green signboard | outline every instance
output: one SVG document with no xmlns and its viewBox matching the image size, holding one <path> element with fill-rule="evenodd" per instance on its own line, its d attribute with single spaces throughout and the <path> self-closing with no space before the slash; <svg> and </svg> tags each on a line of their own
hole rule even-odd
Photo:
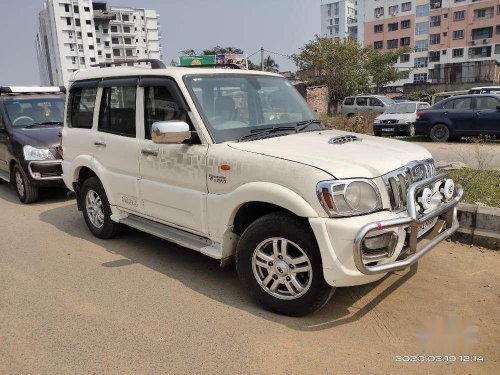
<svg viewBox="0 0 500 375">
<path fill-rule="evenodd" d="M 209 65 L 214 65 L 216 62 L 216 55 L 201 55 L 199 56 L 181 56 L 180 59 L 180 66 L 188 66 Z"/>
</svg>

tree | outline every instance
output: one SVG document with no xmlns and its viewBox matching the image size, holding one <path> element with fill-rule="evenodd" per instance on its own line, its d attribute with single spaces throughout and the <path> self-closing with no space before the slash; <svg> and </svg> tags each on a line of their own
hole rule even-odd
<svg viewBox="0 0 500 375">
<path fill-rule="evenodd" d="M 264 71 L 273 72 L 279 72 L 279 66 L 275 61 L 275 60 L 271 58 L 272 57 L 268 55 L 264 60 L 263 63 L 264 67 Z"/>
<path fill-rule="evenodd" d="M 403 70 L 395 67 L 395 64 L 402 55 L 407 54 L 413 51 L 413 48 L 409 47 L 405 47 L 394 51 L 382 52 L 371 47 L 365 48 L 366 58 L 365 67 L 371 78 L 371 82 L 375 87 L 378 94 L 381 88 L 392 82 L 408 77 L 411 69 L 405 69 Z"/>
<path fill-rule="evenodd" d="M 218 45 L 214 47 L 209 49 L 203 50 L 203 55 L 208 55 L 227 54 L 244 54 L 243 50 L 235 47 L 222 47 Z"/>
<path fill-rule="evenodd" d="M 254 64 L 249 58 L 248 60 L 248 69 L 251 70 L 260 70 L 261 68 L 260 64 Z"/>
<path fill-rule="evenodd" d="M 364 66 L 365 55 L 365 51 L 354 39 L 350 38 L 341 39 L 337 38 L 331 39 L 329 38 L 316 36 L 315 39 L 308 42 L 300 50 L 299 54 L 294 55 L 294 59 L 297 65 L 306 68 L 313 68 L 317 70 L 320 77 L 320 81 L 327 86 L 329 97 L 328 111 L 330 114 L 337 109 L 340 103 L 346 96 L 368 89 L 369 78 Z"/>
</svg>

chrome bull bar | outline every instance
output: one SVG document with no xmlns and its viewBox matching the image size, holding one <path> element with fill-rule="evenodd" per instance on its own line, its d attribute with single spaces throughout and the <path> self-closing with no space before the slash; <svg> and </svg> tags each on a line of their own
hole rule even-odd
<svg viewBox="0 0 500 375">
<path fill-rule="evenodd" d="M 408 267 L 415 263 L 428 252 L 434 248 L 437 244 L 450 237 L 459 227 L 459 223 L 457 218 L 456 207 L 463 195 L 463 188 L 459 185 L 455 185 L 455 190 L 454 197 L 440 205 L 434 210 L 418 218 L 418 213 L 416 201 L 416 193 L 423 188 L 448 178 L 448 174 L 443 173 L 412 184 L 409 188 L 407 194 L 407 208 L 408 216 L 399 218 L 370 223 L 363 226 L 356 234 L 354 246 L 354 261 L 357 268 L 362 274 L 371 275 L 400 270 Z M 410 227 L 410 233 L 408 246 L 400 252 L 409 255 L 404 259 L 395 261 L 390 263 L 367 266 L 363 260 L 362 245 L 365 238 L 368 234 L 376 230 L 395 228 L 398 227 Z M 431 231 L 425 235 L 420 240 L 418 237 L 418 230 L 419 226 L 434 218 L 438 218 L 437 222 Z M 417 243 L 422 239 L 431 240 L 417 251 Z M 445 224 L 447 229 L 442 230 Z"/>
</svg>

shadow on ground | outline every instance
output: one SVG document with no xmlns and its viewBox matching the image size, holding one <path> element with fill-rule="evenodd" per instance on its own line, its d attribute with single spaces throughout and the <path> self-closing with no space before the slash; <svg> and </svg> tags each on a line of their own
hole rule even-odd
<svg viewBox="0 0 500 375">
<path fill-rule="evenodd" d="M 234 265 L 223 268 L 219 268 L 219 262 L 200 254 L 147 234 L 130 228 L 125 228 L 119 237 L 109 240 L 102 240 L 92 237 L 74 203 L 45 211 L 40 214 L 41 220 L 72 236 L 99 245 L 111 253 L 119 255 L 124 259 L 103 263 L 102 267 L 125 267 L 138 263 L 164 275 L 179 281 L 189 288 L 210 298 L 230 306 L 244 310 L 262 318 L 285 325 L 292 329 L 304 331 L 318 331 L 357 321 L 374 309 L 377 305 L 407 281 L 416 272 L 416 268 L 401 274 L 388 276 L 378 282 L 367 285 L 348 288 L 338 288 L 331 301 L 318 313 L 302 318 L 291 318 L 278 315 L 265 311 L 251 299 L 238 279 Z M 363 298 L 387 278 L 390 285 L 372 298 Z M 361 303 L 362 307 L 352 307 Z"/>
</svg>

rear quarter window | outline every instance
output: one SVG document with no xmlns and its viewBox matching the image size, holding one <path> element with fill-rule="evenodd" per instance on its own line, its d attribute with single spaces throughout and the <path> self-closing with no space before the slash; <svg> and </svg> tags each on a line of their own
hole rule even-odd
<svg viewBox="0 0 500 375">
<path fill-rule="evenodd" d="M 345 97 L 344 104 L 345 105 L 354 105 L 354 98 L 352 97 L 347 97 L 346 99 Z"/>
</svg>

